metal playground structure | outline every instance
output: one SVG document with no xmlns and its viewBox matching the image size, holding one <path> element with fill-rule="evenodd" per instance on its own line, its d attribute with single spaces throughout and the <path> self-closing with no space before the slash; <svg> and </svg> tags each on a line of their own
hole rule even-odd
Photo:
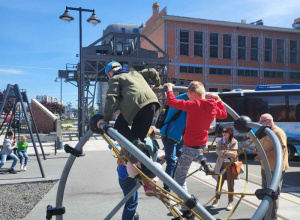
<svg viewBox="0 0 300 220">
<path fill-rule="evenodd" d="M 116 140 L 121 147 L 121 151 L 126 149 L 152 172 L 159 177 L 161 181 L 169 186 L 176 195 L 166 191 L 161 187 L 154 183 L 157 187 L 152 189 L 155 193 L 156 197 L 169 209 L 171 214 L 177 219 L 183 219 L 181 213 L 177 207 L 179 205 L 185 205 L 194 215 L 197 219 L 211 220 L 215 219 L 202 205 L 198 203 L 197 199 L 186 191 L 174 181 L 171 177 L 158 167 L 142 152 L 134 145 L 121 135 L 111 125 L 104 125 L 98 130 L 96 122 L 104 116 L 100 114 L 96 114 L 91 117 L 89 123 L 89 130 L 83 136 L 78 143 L 75 148 L 69 146 L 65 147 L 66 152 L 71 153 L 67 161 L 61 176 L 57 192 L 56 203 L 55 207 L 47 206 L 47 219 L 51 219 L 54 214 L 57 220 L 62 220 L 65 212 L 65 207 L 63 207 L 63 198 L 67 180 L 71 169 L 76 158 L 80 156 L 80 153 L 85 144 L 94 133 L 101 134 L 105 141 L 111 145 L 116 157 L 125 159 L 131 161 L 128 157 L 121 154 L 119 148 L 116 147 L 110 139 Z M 234 127 L 239 133 L 247 133 L 252 140 L 249 145 L 240 151 L 237 156 L 245 151 L 251 143 L 255 143 L 258 153 L 261 157 L 266 173 L 268 189 L 257 189 L 254 195 L 247 192 L 248 168 L 246 163 L 246 183 L 243 193 L 233 193 L 236 195 L 240 195 L 240 199 L 228 217 L 229 220 L 241 201 L 246 196 L 256 196 L 261 202 L 251 218 L 252 220 L 266 219 L 270 219 L 271 210 L 272 206 L 272 202 L 278 198 L 277 191 L 282 174 L 283 160 L 283 152 L 279 141 L 276 135 L 272 132 L 270 128 L 250 121 L 252 120 L 246 116 L 240 116 L 225 103 L 224 104 L 228 113 L 233 117 L 234 121 L 220 124 L 215 128 L 217 134 L 221 128 Z M 275 146 L 275 168 L 272 176 L 269 164 L 265 153 L 258 139 L 268 135 Z M 135 188 L 121 200 L 117 206 L 106 216 L 105 220 L 111 219 L 126 202 L 139 188 L 142 184 L 137 184 Z M 147 183 L 152 182 L 139 168 L 135 167 L 140 175 L 143 182 Z M 175 86 L 173 91 L 178 92 L 186 91 L 186 87 Z M 166 91 L 166 87 L 155 90 L 156 93 L 162 93 Z M 221 179 L 227 168 L 218 174 Z M 220 194 L 224 193 L 220 188 L 215 192 Z M 258 130 L 255 134 L 250 130 L 253 128 Z M 213 196 L 207 203 L 213 200 L 215 196 Z"/>
</svg>

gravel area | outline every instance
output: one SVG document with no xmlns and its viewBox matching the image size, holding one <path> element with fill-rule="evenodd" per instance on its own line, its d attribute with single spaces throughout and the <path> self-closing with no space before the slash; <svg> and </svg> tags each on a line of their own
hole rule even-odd
<svg viewBox="0 0 300 220">
<path fill-rule="evenodd" d="M 6 220 L 21 219 L 25 217 L 35 206 L 51 189 L 57 181 L 48 181 L 46 182 L 40 182 L 28 183 L 18 184 L 4 185 L 0 185 L 0 220 Z M 46 207 L 45 212 L 46 214 Z"/>
</svg>

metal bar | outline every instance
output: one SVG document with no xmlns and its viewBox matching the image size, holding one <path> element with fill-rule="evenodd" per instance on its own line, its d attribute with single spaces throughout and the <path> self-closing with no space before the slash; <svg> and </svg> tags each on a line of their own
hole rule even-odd
<svg viewBox="0 0 300 220">
<path fill-rule="evenodd" d="M 120 201 L 117 205 L 104 219 L 104 220 L 108 220 L 112 218 L 118 211 L 132 196 L 142 185 L 138 182 L 137 182 L 136 186 Z"/>
<path fill-rule="evenodd" d="M 190 198 L 191 200 L 191 195 L 182 188 L 177 182 L 158 167 L 154 165 L 152 160 L 151 160 L 143 153 L 138 149 L 129 141 L 120 134 L 114 129 L 110 127 L 107 130 L 108 135 L 117 140 L 119 141 L 122 146 L 132 154 L 143 164 L 156 175 L 167 185 L 185 202 L 187 202 Z M 198 203 L 197 204 L 193 209 L 194 211 L 204 219 L 210 219 L 210 220 L 214 219 L 214 218 L 203 206 Z"/>
<path fill-rule="evenodd" d="M 71 154 L 68 159 L 65 166 L 60 179 L 58 188 L 57 192 L 56 203 L 56 208 L 62 208 L 62 205 L 65 187 L 69 173 L 76 158 L 75 156 Z M 89 139 L 93 134 L 94 133 L 90 130 L 88 130 L 80 140 L 77 144 L 75 148 L 76 150 L 81 151 L 84 145 Z M 64 216 L 60 215 L 56 215 L 56 220 L 62 220 Z"/>
<path fill-rule="evenodd" d="M 36 145 L 34 139 L 31 127 L 29 123 L 29 121 L 27 115 L 28 114 L 24 114 L 24 116 L 28 126 L 28 128 L 34 149 L 39 166 L 41 174 L 42 174 L 42 178 L 45 178 L 45 174 L 43 168 Z M 18 93 L 18 94 L 22 108 L 23 112 L 26 112 L 26 110 L 21 93 L 19 89 L 19 86 L 16 84 L 15 86 Z"/>
</svg>

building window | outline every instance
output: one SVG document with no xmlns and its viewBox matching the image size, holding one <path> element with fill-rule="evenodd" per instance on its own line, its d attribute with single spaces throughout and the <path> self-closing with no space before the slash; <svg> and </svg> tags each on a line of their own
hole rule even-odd
<svg viewBox="0 0 300 220">
<path fill-rule="evenodd" d="M 202 74 L 203 69 L 202 67 L 188 66 L 180 66 L 179 69 L 180 73 L 187 73 L 198 74 Z"/>
<path fill-rule="evenodd" d="M 189 31 L 180 31 L 180 55 L 189 56 Z"/>
<path fill-rule="evenodd" d="M 209 92 L 218 92 L 218 88 L 209 88 Z"/>
<path fill-rule="evenodd" d="M 284 77 L 284 73 L 283 72 L 271 71 L 264 71 L 264 77 L 271 78 L 282 78 Z"/>
<path fill-rule="evenodd" d="M 277 39 L 277 43 L 276 58 L 276 62 L 279 63 L 283 63 L 284 61 L 284 40 L 280 39 Z"/>
<path fill-rule="evenodd" d="M 125 28 L 121 28 L 121 32 L 124 33 L 125 33 Z"/>
<path fill-rule="evenodd" d="M 297 64 L 298 62 L 298 42 L 293 40 L 290 40 L 290 63 L 293 64 Z"/>
<path fill-rule="evenodd" d="M 258 71 L 256 70 L 240 69 L 238 69 L 238 76 L 254 77 L 258 77 Z"/>
<path fill-rule="evenodd" d="M 135 28 L 133 30 L 134 35 L 135 34 L 139 34 L 139 29 Z"/>
<path fill-rule="evenodd" d="M 195 31 L 194 34 L 194 56 L 197 57 L 203 57 L 203 32 L 199 32 Z"/>
<path fill-rule="evenodd" d="M 217 33 L 210 33 L 210 57 L 213 58 L 218 58 L 218 50 L 219 38 L 219 34 Z"/>
<path fill-rule="evenodd" d="M 258 61 L 258 46 L 259 38 L 257 37 L 251 37 L 251 49 L 250 60 L 253 61 Z"/>
<path fill-rule="evenodd" d="M 290 74 L 290 79 L 300 79 L 300 72 L 293 72 L 291 73 Z"/>
<path fill-rule="evenodd" d="M 223 58 L 227 59 L 231 59 L 231 35 L 228 34 L 224 34 L 223 37 Z"/>
<path fill-rule="evenodd" d="M 265 61 L 270 62 L 272 62 L 272 47 L 273 49 L 272 45 L 273 47 L 272 43 L 272 39 L 270 38 L 265 38 L 265 51 L 264 49 L 265 55 Z"/>
<path fill-rule="evenodd" d="M 221 90 L 224 92 L 230 92 L 232 90 L 230 89 L 225 88 Z"/>
<path fill-rule="evenodd" d="M 241 60 L 246 60 L 246 36 L 238 36 L 238 59 Z"/>
<path fill-rule="evenodd" d="M 210 68 L 209 73 L 212 75 L 231 75 L 231 69 L 225 68 Z"/>
</svg>

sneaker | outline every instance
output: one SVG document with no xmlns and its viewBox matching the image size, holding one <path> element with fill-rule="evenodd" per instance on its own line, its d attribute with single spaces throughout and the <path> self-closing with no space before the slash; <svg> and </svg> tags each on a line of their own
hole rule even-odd
<svg viewBox="0 0 300 220">
<path fill-rule="evenodd" d="M 144 151 L 146 148 L 145 143 L 143 142 L 138 138 L 135 143 L 135 146 L 138 146 L 136 147 L 142 151 Z"/>
<path fill-rule="evenodd" d="M 212 202 L 212 207 L 215 208 L 217 208 L 219 205 L 219 199 L 215 199 L 213 203 Z"/>
<path fill-rule="evenodd" d="M 231 202 L 229 203 L 228 204 L 226 208 L 227 211 L 231 211 L 233 207 Z"/>
<path fill-rule="evenodd" d="M 207 175 L 211 175 L 215 174 L 213 167 L 209 164 L 206 164 L 202 167 L 204 167 L 204 171 L 206 174 Z"/>
<path fill-rule="evenodd" d="M 187 219 L 188 220 L 194 220 L 194 216 L 191 212 L 190 210 L 186 210 L 188 211 L 183 211 L 182 217 Z"/>
<path fill-rule="evenodd" d="M 8 171 L 10 172 L 8 173 L 15 174 L 18 172 L 14 171 L 14 169 L 9 169 Z"/>
<path fill-rule="evenodd" d="M 24 172 L 25 171 L 27 170 L 26 165 L 23 166 L 23 167 Z"/>
<path fill-rule="evenodd" d="M 139 220 L 139 215 L 136 211 L 134 215 L 134 220 Z"/>
<path fill-rule="evenodd" d="M 23 164 L 20 165 L 20 170 L 23 170 Z"/>
<path fill-rule="evenodd" d="M 156 195 L 152 189 L 149 187 L 151 186 L 149 186 L 145 184 L 146 185 L 143 185 L 144 190 L 146 195 L 150 197 L 155 196 Z"/>
</svg>

